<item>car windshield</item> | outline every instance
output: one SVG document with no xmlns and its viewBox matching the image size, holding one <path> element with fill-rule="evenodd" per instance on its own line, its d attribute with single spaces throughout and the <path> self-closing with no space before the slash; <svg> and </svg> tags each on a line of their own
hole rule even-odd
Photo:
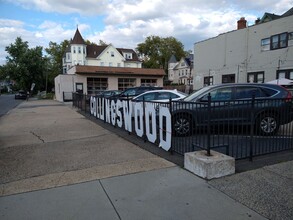
<svg viewBox="0 0 293 220">
<path fill-rule="evenodd" d="M 209 90 L 211 87 L 209 86 L 205 87 L 203 87 L 203 88 L 191 94 L 183 99 L 185 101 L 193 101 L 195 98 Z"/>
</svg>

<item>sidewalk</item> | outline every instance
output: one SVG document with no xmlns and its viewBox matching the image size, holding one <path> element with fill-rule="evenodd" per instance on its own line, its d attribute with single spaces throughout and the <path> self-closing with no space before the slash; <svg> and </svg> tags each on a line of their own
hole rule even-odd
<svg viewBox="0 0 293 220">
<path fill-rule="evenodd" d="M 288 162 L 211 181 L 206 181 L 192 174 L 170 162 L 149 152 L 105 129 L 92 121 L 85 118 L 69 106 L 53 101 L 42 101 L 24 102 L 8 114 L 0 118 L 0 212 L 1 219 L 265 219 L 265 217 L 273 219 L 292 219 L 293 171 L 293 162 Z M 266 181 L 272 184 L 267 185 Z"/>
</svg>

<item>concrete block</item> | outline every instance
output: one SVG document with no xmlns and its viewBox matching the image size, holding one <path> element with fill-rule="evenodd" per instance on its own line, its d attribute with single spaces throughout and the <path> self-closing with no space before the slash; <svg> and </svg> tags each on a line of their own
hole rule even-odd
<svg viewBox="0 0 293 220">
<path fill-rule="evenodd" d="M 184 158 L 184 168 L 197 175 L 203 178 L 208 179 L 218 178 L 223 176 L 230 175 L 235 173 L 235 158 L 220 153 L 215 151 L 211 151 L 211 156 L 207 156 L 207 152 L 205 151 L 195 151 L 197 152 L 193 152 L 185 153 Z"/>
</svg>

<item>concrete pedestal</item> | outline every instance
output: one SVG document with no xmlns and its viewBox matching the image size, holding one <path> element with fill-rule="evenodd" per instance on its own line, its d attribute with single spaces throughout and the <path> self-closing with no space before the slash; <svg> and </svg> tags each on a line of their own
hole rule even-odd
<svg viewBox="0 0 293 220">
<path fill-rule="evenodd" d="M 195 151 L 197 152 L 193 152 L 185 153 L 184 158 L 184 168 L 197 175 L 203 178 L 208 179 L 218 178 L 223 176 L 230 175 L 235 173 L 235 159 L 229 156 L 220 153 L 215 151 L 211 151 L 211 156 L 207 156 L 207 152 L 205 151 Z"/>
</svg>

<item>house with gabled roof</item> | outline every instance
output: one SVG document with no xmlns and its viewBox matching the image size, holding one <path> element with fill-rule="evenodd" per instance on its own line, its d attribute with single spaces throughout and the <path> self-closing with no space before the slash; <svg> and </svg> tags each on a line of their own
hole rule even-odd
<svg viewBox="0 0 293 220">
<path fill-rule="evenodd" d="M 76 32 L 68 47 L 67 47 L 62 61 L 63 65 L 63 73 L 67 73 L 70 68 L 76 65 L 102 66 L 117 67 L 121 67 L 142 68 L 142 61 L 138 57 L 136 53 L 133 49 L 121 48 L 115 48 L 112 44 L 106 45 L 86 44 L 79 31 L 77 27 Z"/>
<path fill-rule="evenodd" d="M 104 90 L 124 90 L 131 87 L 138 86 L 163 86 L 163 78 L 165 74 L 164 69 L 146 69 L 142 68 L 142 62 L 138 57 L 136 53 L 133 49 L 123 48 L 115 48 L 112 44 L 106 45 L 86 44 L 77 27 L 77 29 L 74 36 L 69 45 L 66 49 L 62 60 L 63 68 L 63 73 L 59 75 L 55 78 L 55 91 L 56 99 L 60 101 L 64 101 L 65 94 L 72 94 L 72 92 L 78 92 L 89 95 L 94 95 Z"/>
<path fill-rule="evenodd" d="M 237 22 L 237 29 L 219 35 L 215 37 L 198 42 L 194 44 L 195 61 L 194 66 L 196 70 L 194 81 L 194 91 L 208 85 L 227 83 L 247 83 L 245 82 L 265 83 L 277 79 L 285 78 L 293 80 L 293 7 L 286 12 L 281 15 L 277 15 L 270 13 L 265 13 L 261 19 L 257 19 L 254 25 L 247 26 L 247 22 L 244 17 L 240 18 Z"/>
<path fill-rule="evenodd" d="M 193 54 L 191 54 L 187 57 L 182 57 L 178 62 L 174 55 L 171 56 L 168 62 L 168 79 L 172 84 L 189 85 L 193 85 L 194 68 L 193 67 Z"/>
</svg>

